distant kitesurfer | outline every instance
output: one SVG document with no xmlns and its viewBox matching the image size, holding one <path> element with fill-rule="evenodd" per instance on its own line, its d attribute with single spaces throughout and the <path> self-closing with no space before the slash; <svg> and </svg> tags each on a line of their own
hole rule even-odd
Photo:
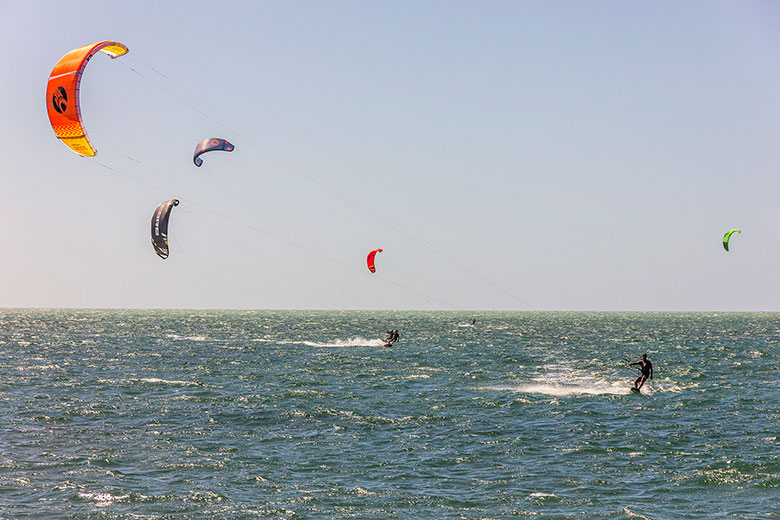
<svg viewBox="0 0 780 520">
<path fill-rule="evenodd" d="M 396 330 L 386 331 L 388 335 L 386 339 L 385 340 L 385 346 L 391 346 L 397 341 L 399 336 L 397 328 Z"/>
<path fill-rule="evenodd" d="M 471 324 L 471 325 L 475 325 L 476 320 L 477 319 L 473 318 Z"/>
<path fill-rule="evenodd" d="M 653 367 L 651 362 L 648 358 L 646 352 L 640 361 L 629 363 L 628 366 L 639 365 L 641 372 L 634 382 L 633 390 L 639 391 L 647 379 L 653 379 Z"/>
</svg>

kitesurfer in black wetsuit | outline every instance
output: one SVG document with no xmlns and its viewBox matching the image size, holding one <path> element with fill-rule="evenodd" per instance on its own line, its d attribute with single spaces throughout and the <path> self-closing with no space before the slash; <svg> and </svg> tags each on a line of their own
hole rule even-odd
<svg viewBox="0 0 780 520">
<path fill-rule="evenodd" d="M 396 342 L 398 338 L 398 332 L 396 328 L 396 330 L 386 331 L 387 335 L 388 335 L 386 339 L 385 340 L 385 346 L 390 346 Z"/>
<path fill-rule="evenodd" d="M 641 372 L 639 376 L 634 382 L 634 390 L 639 391 L 647 379 L 653 379 L 653 366 L 645 353 L 640 361 L 627 364 L 630 366 L 639 365 Z"/>
<path fill-rule="evenodd" d="M 398 329 L 396 329 L 390 331 L 390 337 L 387 338 L 385 345 L 389 347 L 391 345 L 397 341 L 398 341 Z"/>
</svg>

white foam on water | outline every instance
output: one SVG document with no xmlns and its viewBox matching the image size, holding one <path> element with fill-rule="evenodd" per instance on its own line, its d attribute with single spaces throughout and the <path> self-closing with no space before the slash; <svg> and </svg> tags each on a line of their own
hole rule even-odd
<svg viewBox="0 0 780 520">
<path fill-rule="evenodd" d="M 542 394 L 554 396 L 585 395 L 626 395 L 630 393 L 630 387 L 623 382 L 619 383 L 601 383 L 595 382 L 587 384 L 566 384 L 544 383 L 536 383 L 512 386 L 490 387 L 489 390 L 508 391 L 522 393 L 527 393 Z"/>
<path fill-rule="evenodd" d="M 628 516 L 630 518 L 636 518 L 645 520 L 649 520 L 650 519 L 646 516 L 636 513 L 635 513 L 628 508 L 630 507 L 623 507 L 622 512 Z"/>
<path fill-rule="evenodd" d="M 208 337 L 200 335 L 192 336 L 184 336 L 176 334 L 166 334 L 166 338 L 177 340 L 197 341 L 199 342 L 203 341 L 207 341 Z"/>
<path fill-rule="evenodd" d="M 113 502 L 119 500 L 123 500 L 129 498 L 129 495 L 114 495 L 110 493 L 99 493 L 79 492 L 78 497 L 82 499 L 96 502 L 96 506 L 103 507 L 109 505 Z"/>
<path fill-rule="evenodd" d="M 34 365 L 20 366 L 16 367 L 16 371 L 32 371 L 36 372 L 48 370 L 59 370 L 62 368 L 57 365 L 53 364 L 48 364 L 44 365 Z"/>
<path fill-rule="evenodd" d="M 532 394 L 541 394 L 559 397 L 575 395 L 627 395 L 631 394 L 633 379 L 622 378 L 618 380 L 613 380 L 606 377 L 599 377 L 589 372 L 556 364 L 544 366 L 544 372 L 536 377 L 531 382 L 515 385 L 505 385 L 489 389 Z M 640 390 L 644 394 L 653 394 L 653 389 L 647 384 Z"/>
<path fill-rule="evenodd" d="M 167 384 L 174 385 L 195 386 L 199 386 L 200 384 L 196 382 L 185 381 L 179 380 L 168 380 L 157 378 L 141 378 L 137 380 L 139 381 L 149 383 Z"/>
<path fill-rule="evenodd" d="M 296 344 L 314 347 L 327 347 L 331 348 L 336 347 L 359 347 L 363 346 L 374 347 L 381 347 L 385 345 L 385 341 L 381 339 L 368 339 L 359 336 L 347 339 L 336 339 L 331 342 L 298 341 L 285 341 L 279 342 L 285 344 Z"/>
<path fill-rule="evenodd" d="M 575 395 L 631 395 L 635 373 L 630 378 L 602 372 L 585 370 L 578 367 L 573 367 L 566 363 L 560 363 L 554 362 L 541 367 L 542 373 L 533 378 L 530 382 L 510 386 L 506 385 L 496 389 L 515 392 L 533 394 L 543 394 L 557 397 Z M 656 384 L 647 381 L 641 389 L 641 394 L 649 395 L 655 392 L 680 391 L 679 387 L 675 385 Z"/>
</svg>

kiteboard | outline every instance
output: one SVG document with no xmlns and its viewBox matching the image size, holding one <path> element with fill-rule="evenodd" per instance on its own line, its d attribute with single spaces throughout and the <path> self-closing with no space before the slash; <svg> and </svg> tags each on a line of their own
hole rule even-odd
<svg viewBox="0 0 780 520">
<path fill-rule="evenodd" d="M 640 390 L 637 389 L 632 387 L 630 390 L 631 394 L 637 394 L 635 395 L 641 394 Z"/>
</svg>

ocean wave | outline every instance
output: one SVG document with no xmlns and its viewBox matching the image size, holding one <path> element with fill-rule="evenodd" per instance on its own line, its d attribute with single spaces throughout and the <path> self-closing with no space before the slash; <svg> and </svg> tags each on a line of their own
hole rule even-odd
<svg viewBox="0 0 780 520">
<path fill-rule="evenodd" d="M 117 379 L 109 379 L 101 378 L 96 381 L 102 384 L 110 384 L 114 385 L 121 384 L 131 384 L 139 382 L 145 383 L 169 385 L 190 386 L 204 386 L 203 384 L 195 381 L 173 380 L 168 380 L 160 378 L 155 378 L 139 378 Z"/>
<path fill-rule="evenodd" d="M 209 339 L 205 336 L 201 335 L 187 336 L 175 334 L 167 334 L 165 337 L 169 339 L 180 340 L 194 341 L 199 342 L 206 341 Z"/>
<path fill-rule="evenodd" d="M 177 380 L 167 380 L 159 378 L 141 378 L 136 380 L 138 381 L 146 383 L 165 384 L 173 385 L 194 386 L 200 386 L 201 383 L 189 381 Z"/>
<path fill-rule="evenodd" d="M 111 493 L 103 492 L 104 493 L 82 492 L 77 493 L 78 498 L 85 501 L 95 501 L 97 506 L 105 506 L 110 504 L 115 501 L 122 501 L 128 499 L 130 495 L 115 495 Z"/>
</svg>

